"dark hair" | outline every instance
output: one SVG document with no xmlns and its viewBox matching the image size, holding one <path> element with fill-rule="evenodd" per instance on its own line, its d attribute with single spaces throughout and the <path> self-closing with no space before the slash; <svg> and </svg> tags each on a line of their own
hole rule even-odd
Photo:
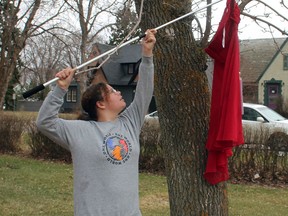
<svg viewBox="0 0 288 216">
<path fill-rule="evenodd" d="M 101 82 L 102 83 L 93 84 L 89 86 L 83 94 L 82 96 L 81 103 L 83 111 L 79 116 L 78 119 L 83 120 L 98 120 L 96 105 L 96 102 L 99 101 L 103 101 L 105 96 L 108 92 L 108 89 L 106 84 Z"/>
</svg>

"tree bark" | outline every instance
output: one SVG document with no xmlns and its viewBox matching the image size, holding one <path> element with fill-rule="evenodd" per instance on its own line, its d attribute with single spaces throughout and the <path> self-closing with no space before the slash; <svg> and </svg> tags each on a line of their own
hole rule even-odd
<svg viewBox="0 0 288 216">
<path fill-rule="evenodd" d="M 155 93 L 160 122 L 161 132 L 162 146 L 165 157 L 165 164 L 169 195 L 170 209 L 170 215 L 174 216 L 203 215 L 228 215 L 228 209 L 227 188 L 225 183 L 221 183 L 215 186 L 208 185 L 203 176 L 205 169 L 207 155 L 205 145 L 208 132 L 210 101 L 210 96 L 207 78 L 204 71 L 206 64 L 206 56 L 199 42 L 194 39 L 191 29 L 192 16 L 191 16 L 168 26 L 164 29 L 158 31 L 157 36 L 157 42 L 154 53 L 155 71 Z M 185 14 L 191 11 L 191 0 L 167 0 L 163 1 L 145 0 L 141 24 L 142 29 L 154 28 Z M 136 6 L 139 10 L 140 0 L 136 0 Z"/>
</svg>

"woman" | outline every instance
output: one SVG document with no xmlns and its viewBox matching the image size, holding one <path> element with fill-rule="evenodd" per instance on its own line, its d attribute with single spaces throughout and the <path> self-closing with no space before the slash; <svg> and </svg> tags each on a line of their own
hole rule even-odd
<svg viewBox="0 0 288 216">
<path fill-rule="evenodd" d="M 37 120 L 37 126 L 40 131 L 48 137 L 71 152 L 72 156 L 74 173 L 74 215 L 81 216 L 119 216 L 138 216 L 142 214 L 139 209 L 138 180 L 139 138 L 140 132 L 153 92 L 154 69 L 153 60 L 153 50 L 156 40 L 155 35 L 157 30 L 147 30 L 145 38 L 142 41 L 142 60 L 139 70 L 139 80 L 137 84 L 135 96 L 134 100 L 129 107 L 123 111 L 126 105 L 119 91 L 114 90 L 110 85 L 102 83 L 90 86 L 84 93 L 82 97 L 82 107 L 89 117 L 89 121 L 79 120 L 65 120 L 58 118 L 58 113 L 69 85 L 73 79 L 74 69 L 68 68 L 61 71 L 56 74 L 59 79 L 54 90 L 49 93 L 40 110 Z"/>
</svg>

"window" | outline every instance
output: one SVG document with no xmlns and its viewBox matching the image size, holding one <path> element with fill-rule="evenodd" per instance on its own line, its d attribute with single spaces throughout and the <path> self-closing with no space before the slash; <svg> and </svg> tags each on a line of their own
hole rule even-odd
<svg viewBox="0 0 288 216">
<path fill-rule="evenodd" d="M 283 70 L 288 70 L 288 54 L 283 54 Z"/>
<path fill-rule="evenodd" d="M 131 74 L 129 75 L 134 74 L 134 64 L 130 63 L 128 64 L 124 64 L 123 66 L 126 74 Z"/>
<path fill-rule="evenodd" d="M 247 107 L 244 107 L 244 114 L 242 115 L 242 119 L 244 120 L 257 121 L 257 117 L 261 117 L 261 116 L 257 111 Z"/>
<path fill-rule="evenodd" d="M 73 87 L 71 88 L 69 88 L 66 96 L 66 101 L 69 102 L 77 102 L 77 88 Z"/>
</svg>

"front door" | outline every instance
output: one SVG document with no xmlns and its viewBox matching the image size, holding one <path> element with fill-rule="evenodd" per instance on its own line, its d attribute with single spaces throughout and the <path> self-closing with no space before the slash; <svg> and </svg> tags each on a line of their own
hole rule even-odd
<svg viewBox="0 0 288 216">
<path fill-rule="evenodd" d="M 278 105 L 281 94 L 280 83 L 267 83 L 267 91 L 268 95 L 267 93 L 268 98 L 267 103 L 268 101 L 267 106 L 274 110 L 277 108 L 277 103 Z"/>
</svg>

